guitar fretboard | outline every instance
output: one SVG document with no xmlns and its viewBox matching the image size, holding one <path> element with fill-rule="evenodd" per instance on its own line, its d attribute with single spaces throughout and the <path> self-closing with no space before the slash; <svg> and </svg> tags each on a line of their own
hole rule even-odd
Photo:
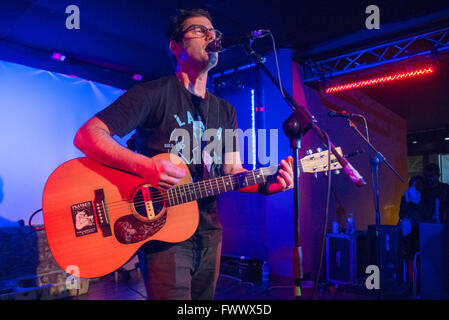
<svg viewBox="0 0 449 320">
<path fill-rule="evenodd" d="M 166 205 L 173 206 L 220 194 L 226 192 L 237 190 L 245 187 L 267 182 L 278 170 L 279 165 L 262 168 L 255 170 L 247 171 L 233 175 L 224 176 L 177 186 L 168 190 L 166 194 L 168 201 Z"/>
</svg>

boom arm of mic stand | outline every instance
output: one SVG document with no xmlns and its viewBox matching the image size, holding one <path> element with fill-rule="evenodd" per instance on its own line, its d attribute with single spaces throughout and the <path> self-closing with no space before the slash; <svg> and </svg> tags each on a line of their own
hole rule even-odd
<svg viewBox="0 0 449 320">
<path fill-rule="evenodd" d="M 269 78 L 281 92 L 285 100 L 289 105 L 297 116 L 297 120 L 308 129 L 312 129 L 325 144 L 328 144 L 327 134 L 317 125 L 317 121 L 313 115 L 306 109 L 296 103 L 289 93 L 285 91 L 280 87 L 279 82 L 270 72 L 264 63 L 264 59 L 253 50 L 249 44 L 244 46 L 244 47 L 249 57 L 258 65 L 259 65 Z M 343 168 L 343 170 L 349 177 L 352 181 L 356 183 L 359 187 L 367 184 L 366 183 L 363 178 L 351 164 L 342 156 L 338 153 L 334 145 L 330 142 L 330 147 L 331 151 Z"/>
<path fill-rule="evenodd" d="M 401 181 L 405 183 L 404 179 L 400 176 L 398 172 L 394 169 L 386 159 L 370 142 L 360 131 L 354 123 L 349 119 L 347 119 L 348 125 L 350 127 L 360 135 L 365 142 L 375 154 L 378 159 L 379 159 L 379 163 L 384 162 L 393 172 Z"/>
</svg>

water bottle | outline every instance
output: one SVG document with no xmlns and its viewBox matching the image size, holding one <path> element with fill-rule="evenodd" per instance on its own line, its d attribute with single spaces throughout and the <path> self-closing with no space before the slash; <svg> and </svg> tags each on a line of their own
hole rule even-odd
<svg viewBox="0 0 449 320">
<path fill-rule="evenodd" d="M 269 269 L 267 261 L 264 261 L 262 267 L 262 281 L 263 283 L 267 283 L 269 280 Z"/>
<path fill-rule="evenodd" d="M 350 235 L 354 234 L 355 230 L 354 218 L 353 217 L 352 213 L 349 213 L 346 225 L 346 234 Z"/>
<path fill-rule="evenodd" d="M 338 234 L 339 232 L 339 225 L 337 221 L 333 221 L 332 224 L 332 233 L 334 234 Z"/>
</svg>

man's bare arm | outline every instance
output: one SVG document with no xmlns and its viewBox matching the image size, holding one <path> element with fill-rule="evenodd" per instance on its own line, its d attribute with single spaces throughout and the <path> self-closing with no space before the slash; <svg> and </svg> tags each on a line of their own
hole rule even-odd
<svg viewBox="0 0 449 320">
<path fill-rule="evenodd" d="M 185 175 L 184 171 L 167 161 L 150 158 L 132 151 L 122 146 L 112 138 L 113 133 L 109 129 L 106 124 L 97 117 L 93 117 L 80 128 L 75 136 L 74 145 L 84 153 L 89 158 L 100 163 L 138 175 L 146 179 L 152 185 L 161 189 L 165 190 L 177 184 L 181 178 Z"/>
</svg>

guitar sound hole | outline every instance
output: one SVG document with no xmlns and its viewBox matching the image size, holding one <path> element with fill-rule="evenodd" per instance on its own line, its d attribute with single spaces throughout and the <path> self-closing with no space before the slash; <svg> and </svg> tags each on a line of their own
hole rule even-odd
<svg viewBox="0 0 449 320">
<path fill-rule="evenodd" d="M 161 212 L 164 207 L 165 204 L 163 200 L 163 195 L 161 191 L 152 187 L 145 187 L 149 190 L 154 210 L 155 215 L 157 218 L 157 215 Z M 147 219 L 147 215 L 145 203 L 143 197 L 142 192 L 140 189 L 135 195 L 133 200 L 134 208 L 138 214 Z"/>
</svg>

